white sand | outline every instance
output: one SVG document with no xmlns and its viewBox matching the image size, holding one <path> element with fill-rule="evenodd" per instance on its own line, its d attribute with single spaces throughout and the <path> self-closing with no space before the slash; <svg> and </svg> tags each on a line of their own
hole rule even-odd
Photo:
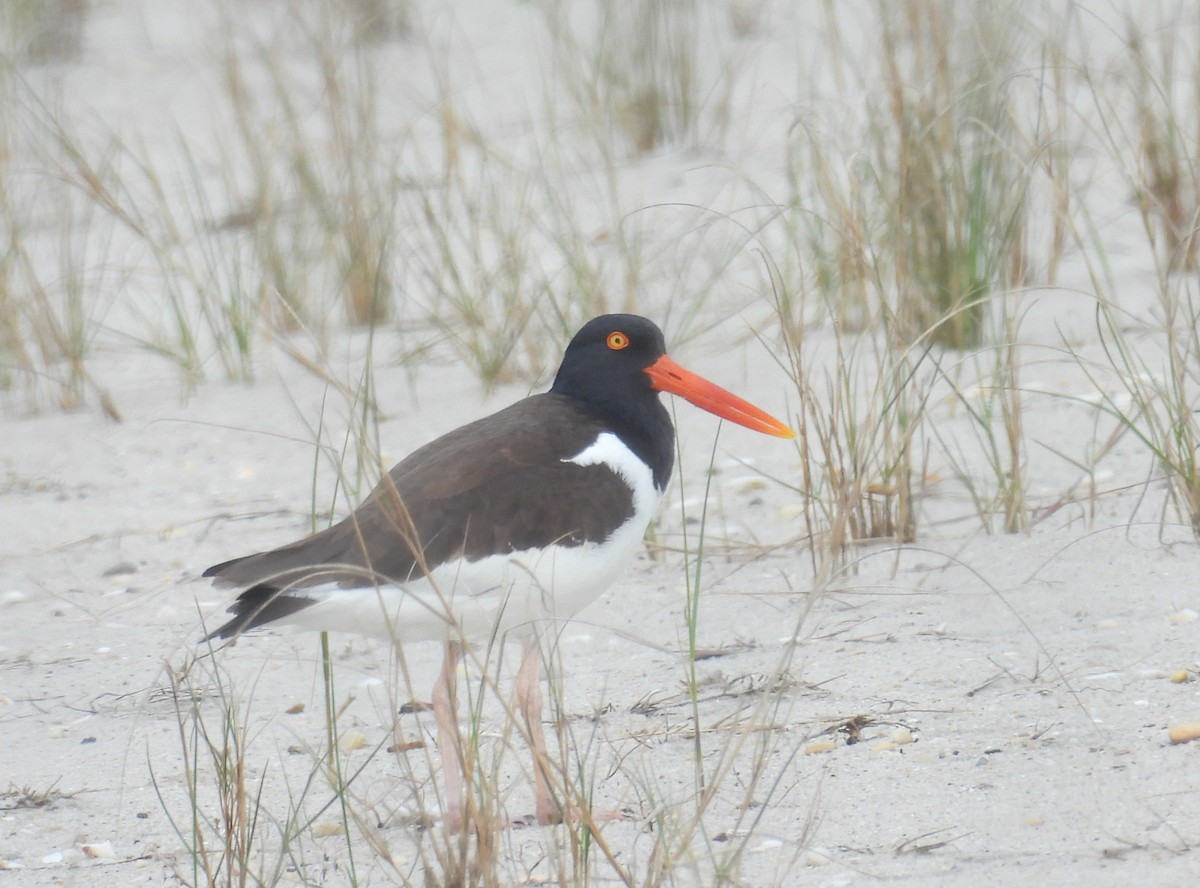
<svg viewBox="0 0 1200 888">
<path fill-rule="evenodd" d="M 1187 885 L 1200 879 L 1200 743 L 1171 745 L 1169 726 L 1200 721 L 1200 680 L 1200 658 L 1200 548 L 1172 508 L 1148 452 L 1127 434 L 1098 466 L 1094 502 L 1073 465 L 1115 427 L 1076 398 L 1097 393 L 1074 358 L 1034 349 L 1023 376 L 1024 402 L 1031 507 L 1073 500 L 1020 535 L 988 534 L 926 432 L 931 459 L 914 546 L 863 545 L 850 568 L 823 582 L 814 578 L 799 495 L 770 479 L 801 484 L 795 446 L 727 426 L 721 433 L 710 511 L 697 644 L 725 655 L 699 661 L 697 706 L 682 689 L 687 672 L 680 492 L 673 484 L 658 532 L 668 551 L 640 563 L 561 635 L 559 689 L 572 766 L 581 764 L 598 806 L 627 814 L 600 829 L 618 864 L 640 884 L 663 866 L 678 884 L 712 884 L 714 867 L 729 866 L 743 885 Z M 340 448 L 352 407 L 292 362 L 264 345 L 255 385 L 205 382 L 183 403 L 174 373 L 147 352 L 97 354 L 93 368 L 125 415 L 116 425 L 95 411 L 29 416 L 15 408 L 0 417 L 0 886 L 176 884 L 192 882 L 186 744 L 196 724 L 220 730 L 223 687 L 247 726 L 247 783 L 260 800 L 264 873 L 292 810 L 307 816 L 281 883 L 349 885 L 352 864 L 360 884 L 422 883 L 436 836 L 416 826 L 419 810 L 436 811 L 436 755 L 389 752 L 398 703 L 427 698 L 441 652 L 431 645 L 409 650 L 410 691 L 385 647 L 338 636 L 333 641 L 339 723 L 347 748 L 354 858 L 351 864 L 331 791 L 313 757 L 324 745 L 323 685 L 315 636 L 253 636 L 193 667 L 180 704 L 168 677 L 206 650 L 196 642 L 229 602 L 197 577 L 210 564 L 296 538 L 332 500 L 334 459 L 314 456 L 314 429 L 324 416 L 323 443 Z M 383 457 L 390 463 L 436 435 L 526 394 L 527 386 L 505 386 L 485 397 L 468 370 L 443 363 L 398 368 L 390 333 L 376 346 Z M 675 358 L 775 413 L 796 416 L 795 387 L 737 317 L 673 351 Z M 502 831 L 496 868 L 505 884 L 571 883 L 569 831 L 561 827 Z M 1021 331 L 1026 341 L 1057 346 L 1066 331 L 1080 355 L 1099 356 L 1088 300 L 1059 293 L 1036 299 Z M 506 815 L 520 818 L 532 809 L 525 752 L 493 700 L 481 719 Z M 696 517 L 716 421 L 678 403 L 686 508 Z M 970 420 L 940 391 L 930 402 L 928 423 L 965 448 L 981 480 L 988 476 Z M 1145 261 L 1117 263 L 1132 309 L 1150 303 Z M 645 161 L 646 183 L 671 182 L 689 162 L 661 155 Z M 397 722 L 406 742 L 432 738 L 431 721 L 404 714 Z M 827 372 L 832 334 L 817 329 L 810 340 L 816 373 Z M 155 55 L 118 72 L 154 91 L 141 68 L 179 72 Z M 616 884 L 613 867 L 592 846 L 592 884 Z M 213 815 L 215 779 L 204 765 L 199 810 Z M 172 41 L 150 26 L 142 38 L 172 59 Z M 703 201 L 710 187 L 680 184 L 673 198 Z M 96 18 L 102 41 L 121 16 L 108 10 Z M 360 339 L 337 339 L 332 354 L 360 352 Z M 713 797 L 699 801 L 696 752 Z M 392 865 L 361 837 L 364 831 L 391 850 Z M 200 690 L 199 723 L 187 708 L 186 692 Z M 468 31 L 479 42 L 497 22 L 473 22 Z M 1087 282 L 1078 264 L 1062 271 L 1073 285 Z M 125 107 L 107 91 L 98 106 Z"/>
</svg>

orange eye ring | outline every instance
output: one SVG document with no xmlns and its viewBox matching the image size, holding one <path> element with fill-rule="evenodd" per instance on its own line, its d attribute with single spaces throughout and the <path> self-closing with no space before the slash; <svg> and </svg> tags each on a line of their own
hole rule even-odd
<svg viewBox="0 0 1200 888">
<path fill-rule="evenodd" d="M 606 342 L 607 346 L 613 350 L 621 350 L 627 348 L 630 344 L 630 338 L 622 332 L 618 331 L 613 331 L 608 336 Z"/>
</svg>

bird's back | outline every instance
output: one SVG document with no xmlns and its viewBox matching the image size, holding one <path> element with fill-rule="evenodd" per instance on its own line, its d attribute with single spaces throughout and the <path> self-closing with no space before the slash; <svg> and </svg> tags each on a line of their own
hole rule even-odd
<svg viewBox="0 0 1200 888">
<path fill-rule="evenodd" d="M 553 599 L 554 609 L 567 617 L 601 591 L 635 552 L 659 497 L 649 468 L 608 430 L 603 420 L 569 397 L 548 394 L 531 397 L 431 442 L 400 461 L 353 514 L 327 529 L 292 544 L 219 564 L 205 572 L 221 587 L 247 586 L 232 608 L 235 617 L 212 634 L 224 638 L 274 621 L 295 622 L 318 628 L 345 628 L 406 637 L 444 630 L 448 620 L 486 623 L 513 606 L 513 619 L 534 619 L 537 598 Z M 524 586 L 527 602 L 516 608 L 512 599 L 514 583 Z"/>
</svg>

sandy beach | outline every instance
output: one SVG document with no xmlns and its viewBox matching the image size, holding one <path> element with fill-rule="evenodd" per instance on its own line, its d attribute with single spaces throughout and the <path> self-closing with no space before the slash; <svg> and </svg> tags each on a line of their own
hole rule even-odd
<svg viewBox="0 0 1200 888">
<path fill-rule="evenodd" d="M 219 344 L 201 346 L 202 378 L 192 383 L 163 354 L 114 333 L 170 271 L 135 272 L 103 302 L 82 403 L 62 411 L 41 383 L 0 393 L 0 886 L 207 885 L 202 856 L 219 860 L 229 805 L 240 806 L 247 859 L 218 878 L 219 885 L 1087 885 L 1191 885 L 1200 877 L 1200 739 L 1188 740 L 1200 719 L 1200 547 L 1171 470 L 1147 443 L 1156 420 L 1137 402 L 1137 371 L 1171 355 L 1157 265 L 1126 197 L 1115 188 L 1102 230 L 1116 242 L 1101 276 L 1084 249 L 1066 250 L 1051 282 L 1034 280 L 997 311 L 1018 318 L 1021 480 L 1020 532 L 1005 533 L 996 435 L 996 347 L 930 349 L 905 378 L 921 411 L 910 440 L 913 541 L 882 535 L 828 548 L 838 474 L 817 448 L 840 368 L 851 367 L 864 429 L 887 411 L 875 381 L 889 374 L 887 338 L 872 330 L 853 334 L 863 351 L 828 316 L 805 318 L 800 385 L 761 269 L 769 232 L 732 248 L 710 300 L 689 310 L 673 287 L 672 263 L 695 270 L 707 242 L 689 242 L 648 276 L 636 309 L 664 325 L 672 357 L 797 426 L 800 443 L 762 437 L 673 402 L 681 459 L 642 555 L 603 597 L 561 628 L 548 651 L 547 734 L 573 792 L 610 817 L 589 825 L 503 827 L 464 850 L 439 830 L 439 769 L 432 718 L 407 704 L 427 702 L 442 651 L 415 644 L 399 660 L 384 643 L 330 635 L 327 677 L 318 635 L 258 632 L 222 649 L 200 643 L 232 598 L 199 576 L 210 564 L 291 541 L 351 509 L 387 467 L 438 435 L 546 387 L 567 338 L 551 329 L 559 302 L 538 304 L 544 353 L 513 349 L 513 369 L 487 381 L 447 334 L 404 313 L 369 332 L 353 325 L 275 333 L 255 345 L 250 381 L 224 375 Z M 86 21 L 83 55 L 56 76 L 84 91 L 62 114 L 147 123 L 148 109 L 206 118 L 215 62 L 199 55 L 195 17 L 132 1 L 97 4 Z M 788 134 L 765 123 L 790 101 L 773 65 L 799 31 L 803 13 L 769 5 L 743 52 L 764 54 L 732 93 L 736 131 L 725 150 L 660 149 L 619 163 L 623 213 L 672 201 L 728 209 L 727 170 L 775 165 Z M 421 55 L 460 65 L 464 154 L 486 142 L 525 162 L 530 141 L 516 129 L 533 91 L 488 115 L 486 105 L 532 69 L 520 13 L 471 2 L 478 16 L 414 6 L 430 37 Z M 481 799 L 507 821 L 533 811 L 526 747 L 506 709 L 516 647 L 477 648 L 463 672 Z M 1122 296 L 1119 327 L 1098 321 L 1098 278 Z M 1196 407 L 1197 354 L 1185 345 L 1181 402 Z M 869 477 L 870 495 L 892 509 L 898 482 Z M 1188 318 L 1195 272 L 1169 277 Z M 1114 330 L 1143 364 L 1114 360 Z M 606 228 L 588 249 L 616 249 Z M 398 120 L 416 99 L 396 98 Z M 822 472 L 807 490 L 805 464 Z"/>
</svg>

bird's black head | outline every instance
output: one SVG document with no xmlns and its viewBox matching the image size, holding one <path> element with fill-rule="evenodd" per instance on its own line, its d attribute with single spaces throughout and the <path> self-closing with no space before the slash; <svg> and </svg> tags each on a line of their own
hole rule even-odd
<svg viewBox="0 0 1200 888">
<path fill-rule="evenodd" d="M 791 439 L 796 433 L 774 417 L 711 382 L 683 368 L 667 356 L 663 334 L 656 325 L 642 317 L 622 314 L 601 316 L 589 322 L 572 338 L 550 392 L 577 400 L 621 437 L 630 448 L 651 466 L 661 489 L 666 483 L 673 459 L 673 432 L 668 413 L 656 396 L 660 392 L 672 393 L 713 414 L 759 432 Z"/>
<path fill-rule="evenodd" d="M 628 398 L 633 391 L 652 392 L 651 381 L 644 371 L 666 352 L 664 336 L 656 324 L 643 317 L 627 314 L 612 314 L 598 317 L 585 324 L 568 344 L 551 391 L 590 401 Z"/>
<path fill-rule="evenodd" d="M 673 431 L 667 411 L 658 398 L 658 392 L 646 370 L 666 353 L 663 332 L 649 319 L 629 314 L 613 314 L 598 317 L 585 324 L 573 338 L 567 348 L 551 389 L 552 393 L 575 399 L 600 416 L 654 471 L 656 482 L 665 487 L 673 462 Z"/>
</svg>

